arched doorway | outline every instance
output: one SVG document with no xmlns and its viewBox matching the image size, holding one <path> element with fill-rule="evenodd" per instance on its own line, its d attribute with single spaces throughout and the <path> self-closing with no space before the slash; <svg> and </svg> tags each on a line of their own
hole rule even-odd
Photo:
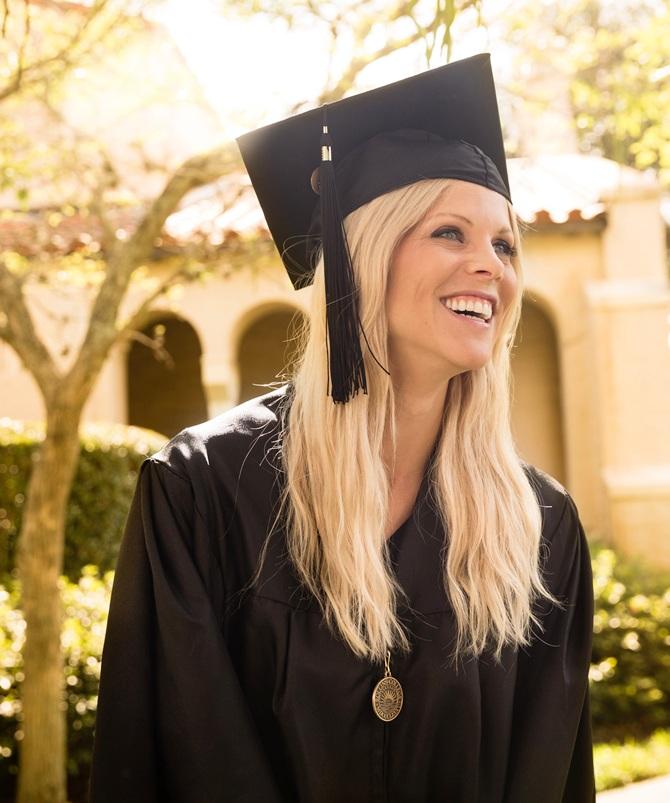
<svg viewBox="0 0 670 803">
<path fill-rule="evenodd" d="M 564 484 L 566 480 L 563 427 L 563 418 L 558 345 L 555 329 L 549 317 L 536 302 L 525 299 L 520 325 L 517 334 L 512 358 L 513 386 L 512 429 L 521 455 L 528 462 L 542 469 Z"/>
<path fill-rule="evenodd" d="M 268 383 L 282 380 L 282 375 L 296 356 L 296 348 L 295 337 L 304 316 L 299 310 L 289 307 L 282 307 L 273 309 L 254 319 L 241 334 L 237 354 L 240 380 L 239 403 L 269 391 L 263 386 Z"/>
<path fill-rule="evenodd" d="M 127 386 L 128 424 L 149 428 L 171 437 L 187 426 L 201 422 L 208 418 L 207 405 L 201 377 L 201 348 L 199 338 L 193 327 L 186 321 L 173 316 L 164 316 L 152 320 L 141 332 L 139 339 L 133 341 L 127 356 Z"/>
</svg>

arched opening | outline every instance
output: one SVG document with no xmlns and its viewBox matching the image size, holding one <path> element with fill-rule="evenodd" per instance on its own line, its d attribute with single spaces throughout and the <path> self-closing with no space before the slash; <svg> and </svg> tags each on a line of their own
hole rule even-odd
<svg viewBox="0 0 670 803">
<path fill-rule="evenodd" d="M 296 346 L 295 337 L 304 316 L 298 309 L 285 307 L 273 309 L 252 321 L 243 332 L 240 338 L 237 354 L 240 380 L 239 403 L 268 391 L 263 385 L 276 381 L 282 381 L 284 372 L 296 356 Z"/>
<path fill-rule="evenodd" d="M 171 316 L 162 316 L 151 321 L 141 332 L 139 340 L 134 340 L 129 350 L 127 360 L 127 384 L 128 424 L 149 428 L 171 437 L 187 426 L 202 422 L 208 418 L 206 398 L 201 377 L 201 348 L 198 336 L 194 329 L 187 321 Z"/>
<path fill-rule="evenodd" d="M 525 299 L 520 325 L 517 332 L 512 361 L 514 392 L 512 411 L 512 428 L 521 455 L 528 462 L 542 469 L 565 485 L 566 479 L 562 405 L 558 343 L 554 326 L 549 317 L 537 303 Z"/>
</svg>

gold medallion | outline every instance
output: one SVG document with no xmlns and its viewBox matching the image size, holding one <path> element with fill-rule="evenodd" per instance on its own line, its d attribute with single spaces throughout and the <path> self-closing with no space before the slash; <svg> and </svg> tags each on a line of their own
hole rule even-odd
<svg viewBox="0 0 670 803">
<path fill-rule="evenodd" d="M 401 685 L 397 679 L 391 676 L 390 669 L 390 652 L 387 652 L 385 671 L 385 675 L 375 686 L 372 695 L 372 703 L 373 709 L 378 718 L 385 722 L 391 721 L 397 717 L 402 707 L 403 701 L 403 691 Z"/>
</svg>

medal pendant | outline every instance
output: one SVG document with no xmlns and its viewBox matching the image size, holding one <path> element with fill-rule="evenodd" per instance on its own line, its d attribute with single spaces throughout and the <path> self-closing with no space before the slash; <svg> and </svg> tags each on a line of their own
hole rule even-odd
<svg viewBox="0 0 670 803">
<path fill-rule="evenodd" d="M 375 713 L 379 719 L 385 722 L 391 721 L 397 717 L 401 710 L 403 702 L 403 691 L 401 685 L 397 679 L 391 676 L 390 669 L 390 653 L 387 652 L 386 663 L 386 672 L 384 677 L 378 681 L 374 688 L 372 695 L 372 706 Z"/>
</svg>

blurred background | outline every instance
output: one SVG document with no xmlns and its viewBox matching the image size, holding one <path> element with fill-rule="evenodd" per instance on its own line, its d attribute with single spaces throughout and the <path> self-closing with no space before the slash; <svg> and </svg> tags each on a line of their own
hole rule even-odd
<svg viewBox="0 0 670 803">
<path fill-rule="evenodd" d="M 235 136 L 288 115 L 483 51 L 491 53 L 506 144 L 514 205 L 522 222 L 526 289 L 522 321 L 515 346 L 513 426 L 522 456 L 563 482 L 575 499 L 592 548 L 596 601 L 591 688 L 598 790 L 670 772 L 670 296 L 668 247 L 670 219 L 670 3 L 666 0 L 509 0 L 414 0 L 409 2 L 289 0 L 90 0 L 4 0 L 0 16 L 0 800 L 83 802 L 88 774 L 105 617 L 123 525 L 141 461 L 184 427 L 213 417 L 283 380 L 294 356 L 292 338 L 309 301 L 310 288 L 292 291 L 234 144 Z"/>
</svg>

